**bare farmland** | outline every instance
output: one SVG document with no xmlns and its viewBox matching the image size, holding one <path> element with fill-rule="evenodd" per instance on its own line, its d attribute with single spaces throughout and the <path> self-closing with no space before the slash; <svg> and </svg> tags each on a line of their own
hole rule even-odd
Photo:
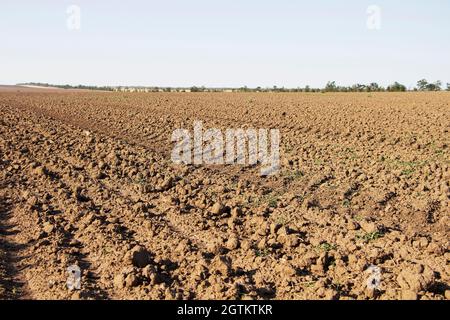
<svg viewBox="0 0 450 320">
<path fill-rule="evenodd" d="M 24 90 L 0 91 L 0 298 L 114 299 L 448 299 L 450 271 L 448 265 L 450 190 L 450 93 L 329 93 L 325 94 L 185 93 L 116 93 Z M 172 130 L 191 127 L 195 120 L 202 120 L 205 127 L 228 128 L 278 128 L 281 132 L 281 170 L 276 176 L 260 177 L 258 167 L 174 165 L 170 159 Z M 82 270 L 82 290 L 70 292 L 66 287 L 67 267 L 74 264 Z M 381 270 L 380 284 L 375 290 L 367 287 L 370 265 Z"/>
</svg>

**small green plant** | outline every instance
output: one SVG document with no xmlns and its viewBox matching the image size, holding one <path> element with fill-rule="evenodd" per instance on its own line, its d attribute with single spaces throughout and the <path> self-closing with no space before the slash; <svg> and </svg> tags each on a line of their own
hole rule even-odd
<svg viewBox="0 0 450 320">
<path fill-rule="evenodd" d="M 248 203 L 252 205 L 252 207 L 256 207 L 260 206 L 261 202 L 261 199 L 258 197 L 250 197 Z"/>
<path fill-rule="evenodd" d="M 269 207 L 274 208 L 278 207 L 277 206 L 278 200 L 278 198 L 274 197 L 273 198 L 269 198 L 268 201 L 268 203 Z"/>
<path fill-rule="evenodd" d="M 291 182 L 302 178 L 305 175 L 300 170 L 296 170 L 292 171 L 288 170 L 283 173 L 284 177 Z"/>
<path fill-rule="evenodd" d="M 334 244 L 331 244 L 327 242 L 324 242 L 317 246 L 317 248 L 318 250 L 327 252 L 331 250 L 334 250 L 338 247 Z"/>
<path fill-rule="evenodd" d="M 347 208 L 350 207 L 351 203 L 349 199 L 344 199 L 342 205 Z"/>
<path fill-rule="evenodd" d="M 270 253 L 268 248 L 263 248 L 265 249 L 259 249 L 255 250 L 255 255 L 258 257 L 267 257 Z"/>
<path fill-rule="evenodd" d="M 141 177 L 137 178 L 135 182 L 137 183 L 135 184 L 144 185 L 146 184 L 146 179 L 144 177 Z"/>
<path fill-rule="evenodd" d="M 246 202 L 252 207 L 258 207 L 265 204 L 272 208 L 276 208 L 281 194 L 276 192 L 272 192 L 272 193 L 261 196 L 249 197 L 248 201 Z"/>
<path fill-rule="evenodd" d="M 417 169 L 427 164 L 427 161 L 421 161 L 423 162 L 417 161 L 403 161 L 399 160 L 401 161 L 394 161 L 390 163 L 393 168 L 397 168 L 402 169 L 401 174 L 401 175 L 405 175 L 408 176 L 412 174 Z"/>
<path fill-rule="evenodd" d="M 379 231 L 374 231 L 376 232 L 366 233 L 361 235 L 357 235 L 356 238 L 365 241 L 363 242 L 368 242 L 376 240 L 383 237 L 384 235 L 384 233 Z"/>
<path fill-rule="evenodd" d="M 308 288 L 313 287 L 316 283 L 318 281 L 310 280 L 312 281 L 308 281 L 300 282 L 299 285 L 303 287 Z"/>
<path fill-rule="evenodd" d="M 406 169 L 402 170 L 401 175 L 406 176 L 411 176 L 414 172 L 415 170 L 412 168 L 408 168 L 410 169 Z"/>
</svg>

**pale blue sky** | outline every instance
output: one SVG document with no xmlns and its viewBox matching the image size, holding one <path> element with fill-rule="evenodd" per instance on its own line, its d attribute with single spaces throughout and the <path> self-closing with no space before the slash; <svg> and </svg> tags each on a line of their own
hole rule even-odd
<svg viewBox="0 0 450 320">
<path fill-rule="evenodd" d="M 398 81 L 413 87 L 418 79 L 450 81 L 450 0 L 342 0 L 295 1 L 291 0 L 254 1 L 244 0 L 168 0 L 164 1 L 44 0 L 37 1 L 13 0 L 2 0 L 0 14 L 0 84 L 35 81 L 59 84 L 175 86 L 277 86 L 295 87 L 309 85 L 322 87 L 329 80 L 335 80 L 338 84 L 347 85 L 374 81 L 384 85 Z M 73 32 L 66 27 L 67 7 L 74 4 L 81 8 L 81 29 Z M 369 5 L 378 5 L 381 9 L 381 30 L 369 30 L 366 25 L 368 15 L 366 11 Z"/>
</svg>

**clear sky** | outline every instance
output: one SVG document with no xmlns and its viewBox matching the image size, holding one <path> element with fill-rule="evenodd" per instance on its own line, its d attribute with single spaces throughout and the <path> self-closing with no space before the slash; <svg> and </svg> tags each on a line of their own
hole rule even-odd
<svg viewBox="0 0 450 320">
<path fill-rule="evenodd" d="M 110 1 L 102 0 L 2 0 L 0 12 L 0 84 L 14 84 L 20 82 L 45 82 L 57 84 L 173 86 L 276 86 L 295 87 L 308 85 L 322 87 L 330 79 L 341 85 L 375 82 L 385 86 L 396 80 L 412 87 L 420 79 L 450 81 L 450 0 L 317 0 L 313 1 L 289 0 L 188 0 L 140 1 L 136 0 Z M 366 13 L 369 5 L 377 5 L 381 10 L 379 30 L 367 28 L 367 20 L 374 15 Z M 77 5 L 80 9 L 80 29 L 76 29 L 73 11 L 67 14 L 69 5 Z M 68 18 L 72 28 L 67 27 Z"/>
</svg>

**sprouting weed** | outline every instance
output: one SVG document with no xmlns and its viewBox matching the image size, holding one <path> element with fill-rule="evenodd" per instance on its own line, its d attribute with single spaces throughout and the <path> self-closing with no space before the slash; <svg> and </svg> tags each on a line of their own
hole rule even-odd
<svg viewBox="0 0 450 320">
<path fill-rule="evenodd" d="M 374 231 L 376 232 L 366 233 L 361 235 L 361 234 L 356 236 L 357 239 L 362 240 L 365 242 L 368 242 L 376 240 L 383 237 L 384 235 L 384 233 L 379 231 Z"/>
<path fill-rule="evenodd" d="M 259 249 L 255 250 L 255 255 L 258 257 L 265 257 L 269 255 L 270 253 L 268 248 L 263 248 L 265 249 Z"/>
<path fill-rule="evenodd" d="M 273 208 L 277 207 L 278 199 L 277 197 L 270 197 L 272 198 L 268 199 L 268 203 L 269 207 Z"/>
<path fill-rule="evenodd" d="M 290 182 L 301 179 L 304 175 L 302 171 L 298 170 L 291 171 L 289 170 L 283 173 L 283 176 Z"/>
<path fill-rule="evenodd" d="M 413 174 L 415 170 L 411 168 L 403 170 L 402 169 L 401 175 L 408 176 L 409 176 Z"/>
<path fill-rule="evenodd" d="M 314 286 L 316 282 L 317 281 L 305 281 L 307 282 L 300 283 L 300 285 L 306 288 L 309 288 Z"/>
<path fill-rule="evenodd" d="M 338 247 L 334 244 L 331 244 L 327 242 L 324 242 L 317 246 L 317 248 L 318 250 L 327 252 L 331 250 L 334 250 Z"/>
</svg>

